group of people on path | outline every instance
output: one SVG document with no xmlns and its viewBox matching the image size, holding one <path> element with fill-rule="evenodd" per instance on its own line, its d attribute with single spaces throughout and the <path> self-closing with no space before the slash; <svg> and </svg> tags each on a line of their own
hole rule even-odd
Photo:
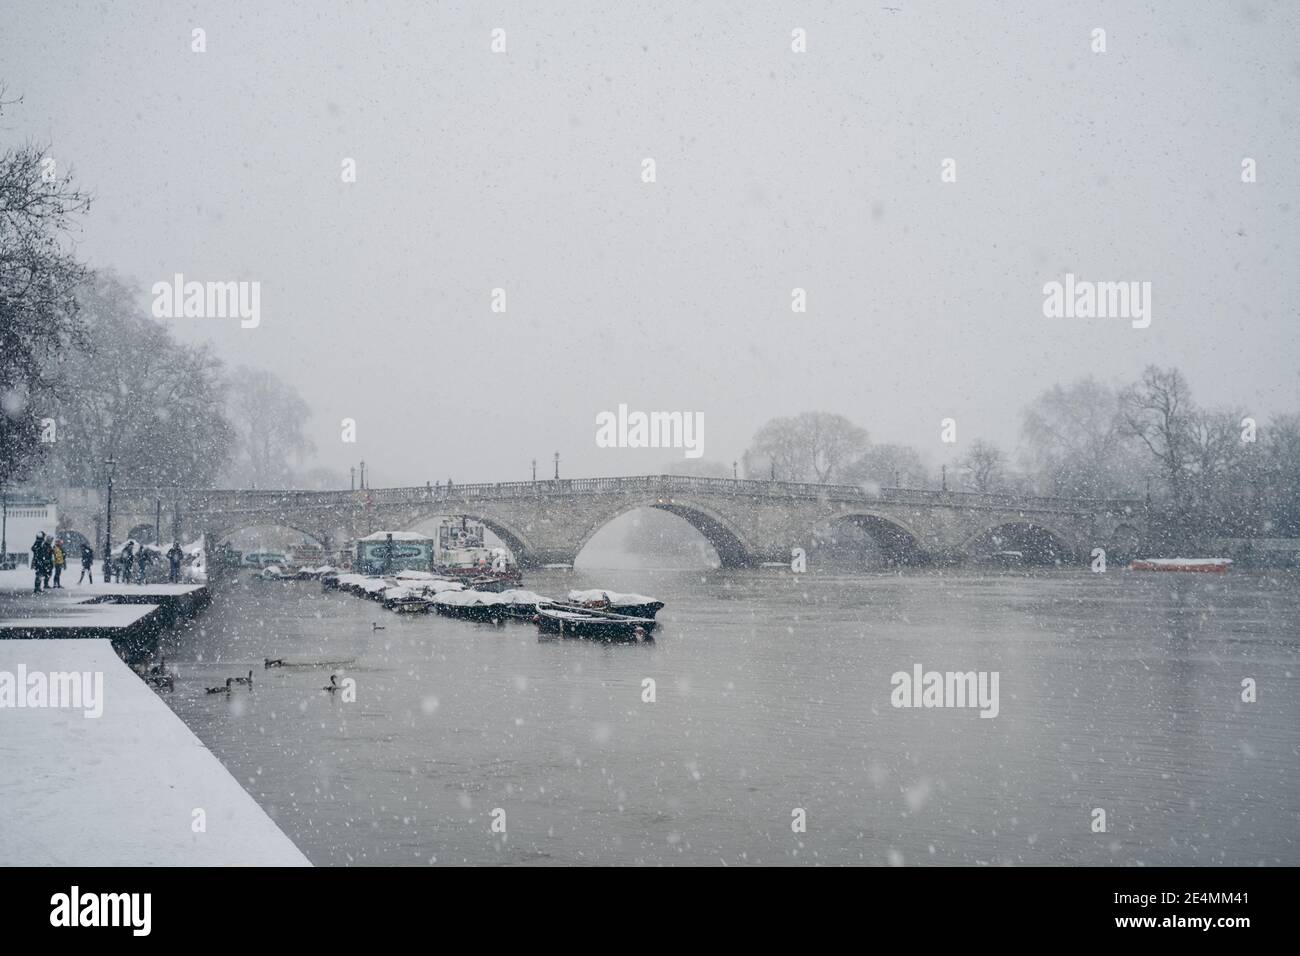
<svg viewBox="0 0 1300 956">
<path fill-rule="evenodd" d="M 34 593 L 39 593 L 43 586 L 45 590 L 62 589 L 61 576 L 63 569 L 66 565 L 66 556 L 62 540 L 49 537 L 43 531 L 38 533 L 31 550 L 32 556 L 32 567 L 35 573 Z M 54 577 L 51 584 L 51 573 Z"/>
<path fill-rule="evenodd" d="M 40 531 L 31 549 L 32 559 L 31 566 L 35 575 L 34 594 L 42 590 L 63 589 L 60 577 L 68 559 L 63 542 Z M 155 558 L 152 550 L 140 544 L 137 554 L 135 542 L 128 539 L 119 559 L 117 576 L 119 581 L 131 582 L 133 568 L 137 573 L 136 583 L 143 585 L 148 568 Z M 169 583 L 179 583 L 184 552 L 177 542 L 165 553 L 169 563 Z M 94 550 L 84 541 L 81 547 L 81 573 L 78 584 L 87 579 L 93 585 L 93 572 Z"/>
</svg>

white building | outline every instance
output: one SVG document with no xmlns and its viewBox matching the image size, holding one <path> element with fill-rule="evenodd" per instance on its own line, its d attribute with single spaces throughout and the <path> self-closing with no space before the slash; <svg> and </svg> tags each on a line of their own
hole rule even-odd
<svg viewBox="0 0 1300 956">
<path fill-rule="evenodd" d="M 5 555 L 0 563 L 8 564 L 11 560 L 22 566 L 30 563 L 32 545 L 38 532 L 42 531 L 51 536 L 55 534 L 58 520 L 57 502 L 42 497 L 19 493 L 9 493 L 0 498 L 0 529 L 3 533 Z"/>
</svg>

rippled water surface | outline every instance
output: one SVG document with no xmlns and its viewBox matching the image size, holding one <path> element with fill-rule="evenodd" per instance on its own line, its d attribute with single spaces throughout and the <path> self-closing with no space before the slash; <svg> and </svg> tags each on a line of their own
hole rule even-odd
<svg viewBox="0 0 1300 956">
<path fill-rule="evenodd" d="M 322 592 L 318 583 L 241 583 L 227 588 L 170 654 L 182 667 L 172 706 L 316 864 L 575 863 L 1300 864 L 1300 696 L 1297 692 L 1300 592 L 1294 576 L 1049 572 L 1029 576 L 968 573 L 836 576 L 767 570 L 532 572 L 525 585 L 546 594 L 592 585 L 649 593 L 667 602 L 655 644 L 626 646 L 540 639 L 532 625 L 481 626 L 432 616 L 402 617 L 352 595 Z M 895 709 L 890 676 L 919 664 L 926 670 L 999 672 L 999 714 L 991 720 L 970 709 Z M 358 683 L 355 704 L 323 691 L 330 667 L 262 670 L 265 656 L 301 662 L 356 660 L 341 669 Z M 201 689 L 255 668 L 253 692 L 208 696 Z M 1257 703 L 1241 702 L 1245 678 L 1257 681 Z M 791 832 L 795 808 L 806 813 L 807 833 Z M 1095 808 L 1105 809 L 1107 833 L 1092 832 Z M 655 681 L 655 703 L 642 702 L 645 679 Z"/>
</svg>

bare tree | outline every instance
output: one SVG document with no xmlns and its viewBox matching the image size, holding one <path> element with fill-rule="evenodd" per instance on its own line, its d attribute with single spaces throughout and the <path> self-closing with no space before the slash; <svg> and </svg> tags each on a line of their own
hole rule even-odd
<svg viewBox="0 0 1300 956">
<path fill-rule="evenodd" d="M 1118 496 L 1135 493 L 1141 484 L 1139 465 L 1133 439 L 1124 433 L 1117 391 L 1087 376 L 1062 387 L 1059 383 L 1037 397 L 1024 411 L 1022 422 L 1023 457 L 1040 492 L 1054 495 L 1092 497 Z"/>
<path fill-rule="evenodd" d="M 870 446 L 858 460 L 846 467 L 840 479 L 847 483 L 878 488 L 899 486 L 913 488 L 925 488 L 931 484 L 928 469 L 918 451 L 910 446 L 894 444 L 879 444 Z"/>
<path fill-rule="evenodd" d="M 744 454 L 745 471 L 748 477 L 829 484 L 847 466 L 860 458 L 868 447 L 868 435 L 864 430 L 840 415 L 821 412 L 806 412 L 795 417 L 774 419 L 765 424 L 754 437 L 751 447 Z"/>
<path fill-rule="evenodd" d="M 16 475 L 39 446 L 38 420 L 52 411 L 51 402 L 58 371 L 57 359 L 79 340 L 75 290 L 86 271 L 65 248 L 66 238 L 75 217 L 89 209 L 89 197 L 75 187 L 70 173 L 53 177 L 43 149 L 29 145 L 0 153 L 0 482 Z M 0 86 L 0 113 L 5 104 Z"/>
<path fill-rule="evenodd" d="M 1188 504 L 1189 457 L 1192 451 L 1191 429 L 1195 410 L 1189 386 L 1179 370 L 1147 366 L 1139 382 L 1124 389 L 1120 395 L 1122 432 L 1139 440 L 1156 460 L 1168 485 L 1172 499 L 1180 508 Z"/>
<path fill-rule="evenodd" d="M 958 467 L 963 476 L 968 487 L 977 492 L 992 492 L 1002 489 L 1006 482 L 1006 457 L 1002 450 L 992 443 L 981 439 L 975 439 L 968 452 L 958 461 Z"/>
<path fill-rule="evenodd" d="M 109 271 L 91 276 L 78 290 L 78 301 L 87 336 L 82 347 L 66 354 L 56 395 L 60 429 L 55 456 L 65 480 L 74 485 L 98 485 L 103 479 L 103 459 L 111 456 L 118 462 L 116 476 L 121 484 L 148 487 L 204 487 L 212 484 L 228 457 L 232 437 L 230 425 L 223 414 L 226 395 L 224 368 L 208 346 L 190 347 L 177 343 L 163 324 L 142 313 L 139 294 Z"/>
<path fill-rule="evenodd" d="M 232 418 L 237 430 L 236 450 L 229 477 L 237 485 L 261 488 L 284 488 L 293 483 L 297 468 L 316 448 L 306 433 L 306 424 L 311 415 L 310 407 L 296 390 L 271 372 L 242 366 L 235 369 L 231 381 Z"/>
</svg>

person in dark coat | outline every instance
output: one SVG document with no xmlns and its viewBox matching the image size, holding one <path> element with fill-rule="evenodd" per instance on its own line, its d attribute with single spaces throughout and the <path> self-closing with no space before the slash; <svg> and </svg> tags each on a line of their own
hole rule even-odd
<svg viewBox="0 0 1300 956">
<path fill-rule="evenodd" d="M 81 565 L 82 571 L 78 581 L 78 585 L 89 575 L 89 583 L 93 586 L 93 568 L 94 552 L 87 543 L 83 543 L 81 550 Z"/>
<path fill-rule="evenodd" d="M 44 531 L 39 531 L 31 549 L 31 567 L 34 573 L 34 593 L 39 593 L 42 588 L 42 582 L 44 578 L 48 589 L 48 574 L 45 570 L 46 553 L 45 536 Z"/>
<path fill-rule="evenodd" d="M 134 562 L 134 542 L 129 538 L 123 549 L 121 557 L 121 572 L 119 576 L 119 580 L 129 584 L 130 581 Z"/>
<path fill-rule="evenodd" d="M 54 563 L 54 556 L 53 539 L 51 535 L 46 535 L 43 540 L 43 586 L 46 591 L 51 590 L 51 575 L 53 571 Z"/>
<path fill-rule="evenodd" d="M 137 558 L 138 572 L 137 583 L 142 585 L 144 583 L 147 570 L 149 565 L 152 561 L 153 554 L 146 546 L 142 544 L 139 549 Z"/>
<path fill-rule="evenodd" d="M 178 583 L 180 578 L 180 568 L 183 557 L 183 552 L 178 543 L 174 543 L 167 553 L 170 567 L 169 574 L 169 581 L 172 583 Z"/>
</svg>

